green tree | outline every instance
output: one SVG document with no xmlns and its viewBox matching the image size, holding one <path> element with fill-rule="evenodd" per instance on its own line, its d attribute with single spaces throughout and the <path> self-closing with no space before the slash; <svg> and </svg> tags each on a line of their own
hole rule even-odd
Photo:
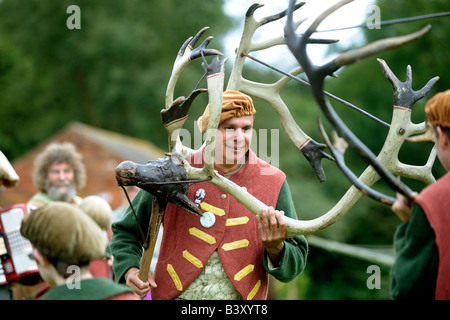
<svg viewBox="0 0 450 320">
<path fill-rule="evenodd" d="M 0 114 L 2 121 L 0 136 L 2 150 L 11 160 L 20 155 L 72 121 L 79 121 L 99 127 L 151 140 L 162 148 L 168 147 L 160 122 L 159 112 L 164 106 L 165 90 L 176 55 L 181 45 L 189 36 L 194 35 L 203 27 L 210 25 L 211 29 L 200 41 L 213 34 L 218 40 L 228 29 L 231 20 L 222 12 L 223 1 L 207 1 L 195 0 L 186 2 L 178 1 L 111 0 L 107 1 L 54 1 L 5 0 L 0 2 Z M 199 61 L 179 80 L 176 95 L 188 95 L 203 73 Z M 72 13 L 65 12 L 70 5 L 77 5 L 81 12 L 81 29 L 69 30 L 65 23 Z M 221 42 L 215 39 L 209 46 L 221 50 Z"/>
</svg>

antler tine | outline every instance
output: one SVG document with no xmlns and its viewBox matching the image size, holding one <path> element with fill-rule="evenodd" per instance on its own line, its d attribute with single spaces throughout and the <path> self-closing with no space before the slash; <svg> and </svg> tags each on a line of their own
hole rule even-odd
<svg viewBox="0 0 450 320">
<path fill-rule="evenodd" d="M 199 47 L 194 49 L 194 47 L 200 38 L 210 27 L 204 27 L 193 37 L 189 37 L 183 44 L 180 49 L 174 63 L 172 73 L 170 77 L 166 91 L 165 104 L 165 109 L 168 109 L 172 104 L 174 100 L 173 97 L 176 83 L 182 71 L 186 66 L 189 62 L 199 57 L 203 54 L 204 56 L 217 55 L 223 55 L 221 52 L 215 49 L 205 49 L 212 39 L 212 37 L 208 37 Z"/>
<path fill-rule="evenodd" d="M 287 45 L 291 51 L 298 61 L 308 61 L 308 67 L 313 68 L 314 66 L 307 55 L 301 53 L 306 52 L 306 44 L 309 43 L 312 33 L 314 33 L 319 24 L 329 15 L 344 5 L 354 0 L 345 0 L 338 3 L 331 7 L 320 15 L 313 23 L 305 32 L 301 37 L 297 36 L 295 31 L 297 27 L 293 21 L 293 14 L 295 6 L 294 7 L 295 0 L 290 0 L 289 5 L 287 11 L 287 19 L 286 24 L 284 29 L 285 39 Z"/>
<path fill-rule="evenodd" d="M 421 134 L 416 136 L 409 137 L 405 140 L 408 142 L 415 143 L 424 142 L 428 142 L 435 143 L 435 134 L 434 134 L 432 126 L 427 122 L 425 123 L 426 127 L 425 132 Z"/>
<path fill-rule="evenodd" d="M 398 48 L 412 41 L 421 37 L 431 30 L 431 25 L 428 25 L 423 28 L 413 33 L 407 35 L 383 39 L 376 41 L 361 48 L 356 49 L 343 53 L 329 63 L 323 67 L 326 72 L 333 72 L 337 70 L 343 66 L 348 65 L 374 55 L 381 52 Z"/>
<path fill-rule="evenodd" d="M 160 112 L 162 123 L 166 130 L 168 134 L 169 146 L 169 152 L 175 150 L 180 154 L 185 157 L 189 154 L 193 152 L 193 150 L 183 145 L 179 136 L 180 134 L 180 130 L 183 126 L 188 116 L 189 110 L 192 104 L 195 99 L 199 94 L 207 92 L 207 89 L 196 89 L 190 93 L 190 95 L 186 98 L 183 96 L 177 98 L 168 109 L 162 109 Z"/>
<path fill-rule="evenodd" d="M 413 105 L 419 100 L 423 98 L 431 89 L 434 85 L 439 79 L 439 77 L 435 77 L 429 80 L 427 84 L 421 89 L 415 92 L 412 88 L 412 70 L 410 65 L 407 66 L 406 77 L 406 82 L 401 82 L 395 75 L 384 60 L 380 59 L 377 59 L 382 69 L 385 76 L 391 84 L 394 90 L 394 106 L 400 106 L 404 108 L 412 109 Z M 406 91 L 409 94 L 405 94 Z"/>
<path fill-rule="evenodd" d="M 258 43 L 251 43 L 246 51 L 248 53 L 265 49 L 278 45 L 286 44 L 284 36 L 280 36 L 272 39 L 268 40 Z M 266 24 L 280 19 L 286 16 L 288 12 L 288 8 L 286 10 L 274 15 L 266 17 L 258 21 L 256 28 Z M 335 43 L 339 41 L 338 39 L 321 39 L 316 38 L 307 40 L 309 43 L 320 44 L 330 44 Z M 308 18 L 304 18 L 295 22 L 293 28 L 295 30 Z M 293 11 L 294 11 L 302 7 L 306 3 L 302 2 L 294 6 Z"/>
<path fill-rule="evenodd" d="M 252 4 L 247 10 L 245 15 L 246 17 L 247 18 L 252 17 L 255 11 L 259 8 L 263 7 L 265 5 L 263 4 L 256 3 Z"/>
<path fill-rule="evenodd" d="M 280 19 L 286 16 L 288 9 L 286 9 L 276 14 L 269 16 L 266 17 L 260 20 L 260 24 L 263 25 Z M 300 8 L 306 4 L 306 2 L 301 2 L 299 3 L 294 5 L 293 10 L 294 11 L 295 11 Z"/>
<path fill-rule="evenodd" d="M 193 36 L 190 36 L 182 45 L 179 50 L 177 58 L 179 58 L 184 55 L 186 49 L 190 43 L 193 38 Z"/>
<path fill-rule="evenodd" d="M 270 46 L 273 46 L 273 43 L 278 44 L 285 44 L 284 37 L 276 38 L 275 39 L 251 46 L 252 50 L 247 51 L 250 52 L 259 50 L 264 49 Z M 271 22 L 276 21 L 286 16 L 288 12 L 288 8 L 278 13 L 264 18 L 259 21 L 259 26 L 261 26 Z M 338 39 L 309 39 L 309 43 L 322 44 L 328 44 L 335 43 L 339 41 Z M 302 7 L 307 3 L 301 2 L 293 5 L 293 12 Z M 303 19 L 296 22 L 294 30 L 298 28 L 306 19 Z"/>
<path fill-rule="evenodd" d="M 198 41 L 203 34 L 205 32 L 210 28 L 207 26 L 205 27 L 204 27 L 198 32 L 197 33 L 192 39 L 189 43 L 189 45 L 191 49 L 192 50 L 195 46 Z"/>
<path fill-rule="evenodd" d="M 206 49 L 206 46 L 210 43 L 213 38 L 211 35 L 210 37 L 209 37 L 203 41 L 201 45 L 193 50 L 190 56 L 190 60 L 193 60 L 201 56 L 218 55 L 223 56 L 223 52 L 222 54 L 219 50 L 213 49 Z"/>
</svg>

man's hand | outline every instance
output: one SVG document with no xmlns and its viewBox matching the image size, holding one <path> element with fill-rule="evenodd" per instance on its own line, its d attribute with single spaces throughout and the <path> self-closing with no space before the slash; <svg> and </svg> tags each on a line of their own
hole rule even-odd
<svg viewBox="0 0 450 320">
<path fill-rule="evenodd" d="M 410 201 L 405 197 L 399 193 L 398 192 L 396 196 L 396 200 L 394 203 L 391 208 L 393 212 L 397 214 L 397 215 L 402 221 L 403 222 L 407 222 L 410 220 L 411 216 L 412 206 L 412 202 Z"/>
<path fill-rule="evenodd" d="M 126 285 L 133 289 L 138 296 L 142 299 L 146 297 L 151 287 L 156 288 L 157 286 L 150 272 L 148 275 L 148 279 L 145 282 L 139 279 L 139 269 L 134 267 L 128 270 L 125 275 Z"/>
<path fill-rule="evenodd" d="M 286 228 L 283 217 L 285 212 L 276 210 L 272 206 L 267 209 L 262 209 L 261 214 L 262 215 L 256 216 L 258 227 L 259 232 L 261 240 L 271 260 L 275 267 L 278 266 L 281 259 L 281 255 L 284 248 L 284 241 L 286 237 Z"/>
</svg>

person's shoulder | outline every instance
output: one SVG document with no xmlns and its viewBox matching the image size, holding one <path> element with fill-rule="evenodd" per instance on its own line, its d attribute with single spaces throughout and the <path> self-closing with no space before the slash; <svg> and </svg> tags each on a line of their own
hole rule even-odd
<svg viewBox="0 0 450 320">
<path fill-rule="evenodd" d="M 432 196 L 432 197 L 436 197 L 439 195 L 441 195 L 445 197 L 447 196 L 450 190 L 450 172 L 448 172 L 434 183 L 429 185 L 422 190 L 416 199 L 420 202 L 420 200 L 426 199 Z"/>
<path fill-rule="evenodd" d="M 36 209 L 43 206 L 51 201 L 47 194 L 41 192 L 37 192 L 39 193 L 34 194 L 27 203 L 27 209 L 28 211 Z"/>
</svg>

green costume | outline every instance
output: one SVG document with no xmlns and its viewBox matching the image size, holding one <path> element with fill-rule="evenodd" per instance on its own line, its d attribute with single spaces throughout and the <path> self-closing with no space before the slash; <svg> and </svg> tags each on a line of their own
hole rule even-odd
<svg viewBox="0 0 450 320">
<path fill-rule="evenodd" d="M 397 229 L 394 238 L 394 246 L 396 254 L 396 260 L 391 271 L 391 294 L 394 299 L 416 298 L 431 299 L 435 298 L 436 281 L 438 272 L 439 258 L 438 250 L 435 241 L 435 233 L 430 225 L 422 208 L 417 204 L 415 204 L 411 214 L 411 220 L 400 225 Z"/>
</svg>

